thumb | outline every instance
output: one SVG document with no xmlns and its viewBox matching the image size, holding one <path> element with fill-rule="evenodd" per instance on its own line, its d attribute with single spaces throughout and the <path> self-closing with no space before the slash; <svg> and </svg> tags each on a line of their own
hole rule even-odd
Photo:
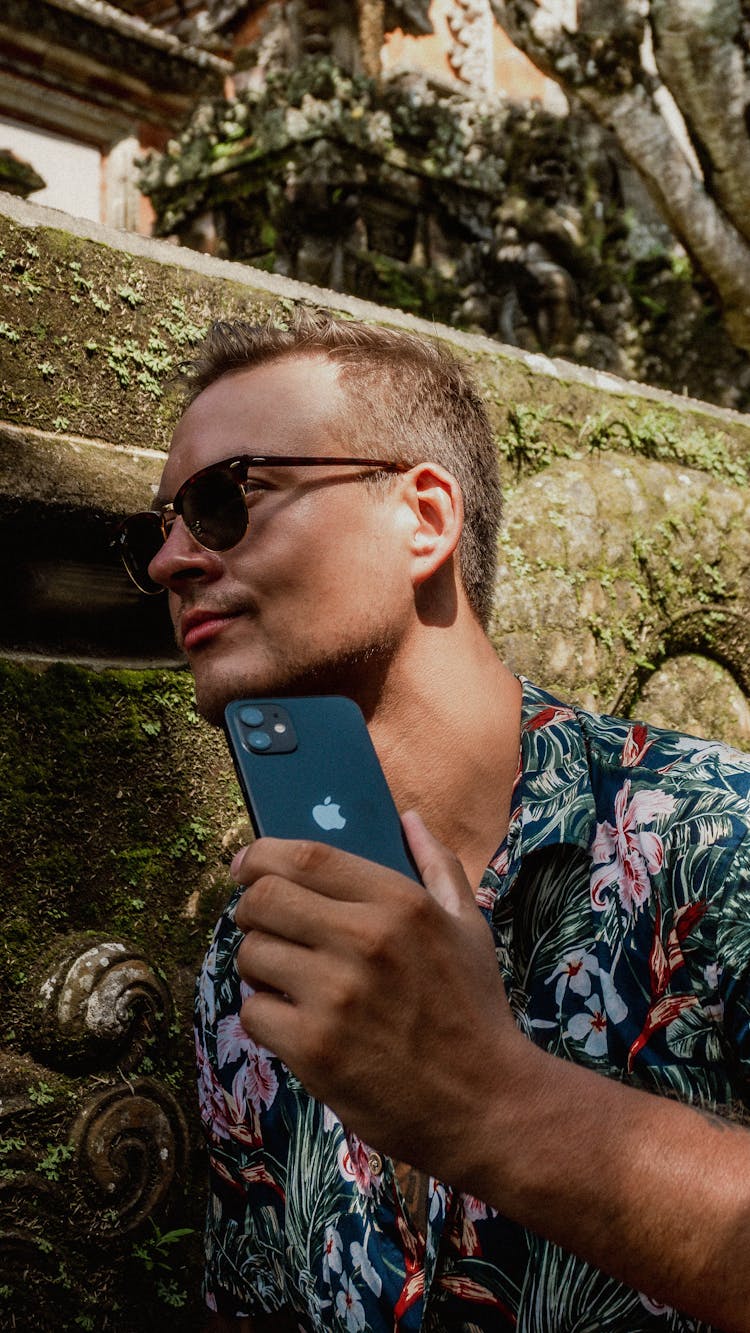
<svg viewBox="0 0 750 1333">
<path fill-rule="evenodd" d="M 425 887 L 434 899 L 448 912 L 454 916 L 460 915 L 468 903 L 475 905 L 474 895 L 461 863 L 453 852 L 432 835 L 417 812 L 411 809 L 401 816 L 402 825 L 413 857 Z"/>
</svg>

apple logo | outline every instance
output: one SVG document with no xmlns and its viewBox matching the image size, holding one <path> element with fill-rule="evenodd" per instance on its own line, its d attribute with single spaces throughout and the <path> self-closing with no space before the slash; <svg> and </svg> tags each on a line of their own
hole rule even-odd
<svg viewBox="0 0 750 1333">
<path fill-rule="evenodd" d="M 332 796 L 327 796 L 323 802 L 313 807 L 311 815 L 320 828 L 327 831 L 344 828 L 347 820 L 340 814 L 340 805 L 332 803 Z"/>
</svg>

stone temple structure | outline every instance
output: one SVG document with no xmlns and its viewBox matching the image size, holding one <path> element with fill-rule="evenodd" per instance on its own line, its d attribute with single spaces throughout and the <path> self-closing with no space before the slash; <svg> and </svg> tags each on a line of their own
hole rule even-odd
<svg viewBox="0 0 750 1333">
<path fill-rule="evenodd" d="M 575 110 L 509 41 L 492 16 L 490 0 L 336 0 L 331 5 L 289 0 L 8 0 L 0 17 L 0 144 L 27 158 L 48 184 L 35 198 L 84 216 L 377 301 L 534 351 L 557 355 L 666 388 L 675 384 L 723 405 L 743 407 L 750 396 L 750 363 L 725 337 L 708 293 L 695 288 L 685 259 L 611 139 Z"/>
</svg>

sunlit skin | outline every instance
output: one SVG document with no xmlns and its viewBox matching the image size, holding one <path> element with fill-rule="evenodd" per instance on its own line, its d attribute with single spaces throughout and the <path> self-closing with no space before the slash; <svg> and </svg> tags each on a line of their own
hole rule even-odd
<svg viewBox="0 0 750 1333">
<path fill-rule="evenodd" d="M 315 667 L 372 646 L 387 650 L 396 579 L 404 575 L 385 559 L 392 546 L 392 526 L 402 516 L 378 503 L 376 494 L 368 487 L 368 503 L 354 493 L 362 487 L 353 468 L 258 470 L 258 490 L 249 500 L 249 531 L 238 547 L 226 553 L 208 552 L 192 539 L 181 520 L 176 521 L 167 544 L 151 565 L 152 576 L 167 583 L 178 643 L 185 648 L 194 674 L 199 707 L 212 721 L 219 722 L 225 702 L 239 694 L 289 689 Z M 331 415 L 345 410 L 333 367 L 307 360 L 228 375 L 202 393 L 178 424 L 159 495 L 170 499 L 181 481 L 204 465 L 243 452 L 307 455 L 353 451 L 332 446 L 327 424 Z M 203 610 L 227 618 L 190 626 L 190 619 Z"/>
<path fill-rule="evenodd" d="M 242 1022 L 252 1039 L 278 1054 L 305 1084 L 369 1144 L 463 1189 L 634 1287 L 722 1328 L 750 1333 L 750 1138 L 746 1131 L 547 1055 L 519 1031 L 508 1008 L 489 932 L 472 892 L 505 831 L 519 750 L 520 691 L 473 616 L 457 575 L 456 551 L 464 515 L 458 486 L 442 469 L 425 461 L 377 491 L 325 469 L 325 476 L 258 474 L 269 487 L 251 500 L 249 533 L 233 551 L 205 552 L 178 519 L 149 572 L 168 587 L 178 643 L 184 641 L 202 711 L 216 722 L 227 699 L 250 693 L 336 689 L 361 703 L 425 885 L 423 889 L 398 874 L 320 844 L 263 838 L 236 855 L 231 874 L 244 888 L 236 921 L 246 933 L 237 958 L 240 973 L 258 991 L 242 1004 Z M 225 375 L 201 394 L 178 425 L 159 495 L 166 502 L 193 471 L 235 452 L 352 453 L 346 431 L 348 402 L 333 366 L 321 359 L 301 358 Z M 252 1323 L 219 1321 L 215 1327 L 252 1329 Z"/>
</svg>

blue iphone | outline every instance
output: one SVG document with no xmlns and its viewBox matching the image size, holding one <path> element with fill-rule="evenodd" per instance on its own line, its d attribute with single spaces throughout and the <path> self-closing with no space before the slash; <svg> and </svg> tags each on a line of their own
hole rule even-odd
<svg viewBox="0 0 750 1333">
<path fill-rule="evenodd" d="M 421 883 L 405 841 L 400 820 L 360 709 L 351 699 L 334 695 L 271 699 L 255 698 L 232 701 L 225 709 L 225 731 L 255 835 L 321 841 L 389 867 Z"/>
</svg>

